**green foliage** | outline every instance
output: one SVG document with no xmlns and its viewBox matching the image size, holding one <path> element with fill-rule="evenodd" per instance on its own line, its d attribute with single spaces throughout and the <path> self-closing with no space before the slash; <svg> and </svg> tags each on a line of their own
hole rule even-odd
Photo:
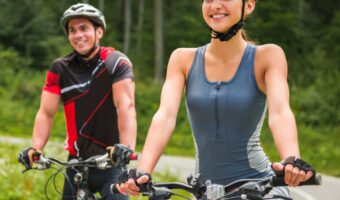
<svg viewBox="0 0 340 200">
<path fill-rule="evenodd" d="M 335 143 L 340 136 L 339 126 L 340 122 L 339 106 L 340 92 L 339 84 L 340 76 L 340 22 L 339 1 L 326 0 L 322 1 L 312 0 L 308 1 L 300 0 L 278 0 L 276 1 L 259 1 L 253 14 L 247 21 L 246 28 L 250 37 L 261 43 L 275 43 L 283 47 L 287 55 L 289 67 L 289 81 L 291 92 L 291 105 L 295 114 L 299 129 L 301 151 L 304 158 L 309 161 L 320 171 L 329 174 L 340 176 L 339 168 L 336 163 L 340 163 L 339 148 Z M 12 1 L 0 0 L 0 53 L 0 102 L 2 106 L 0 114 L 0 134 L 30 137 L 35 114 L 39 106 L 39 98 L 45 77 L 45 73 L 53 59 L 68 54 L 71 50 L 66 37 L 59 25 L 59 19 L 65 9 L 72 4 L 79 1 L 73 0 L 65 1 L 43 0 L 30 1 L 20 0 Z M 138 11 L 138 3 L 132 3 L 132 11 L 131 46 L 129 56 L 134 64 L 136 80 L 136 103 L 138 122 L 138 150 L 142 147 L 153 115 L 158 108 L 161 84 L 153 82 L 154 56 L 154 12 L 153 1 L 145 1 L 143 33 L 137 31 Z M 178 47 L 192 47 L 204 45 L 209 42 L 209 31 L 203 21 L 201 14 L 201 2 L 194 3 L 190 1 L 164 1 L 164 15 L 165 61 L 169 57 L 170 53 Z M 108 27 L 101 44 L 114 47 L 121 51 L 123 44 L 123 37 L 122 28 L 124 24 L 124 0 L 110 1 L 106 0 L 104 12 Z M 195 151 L 183 101 L 178 115 L 176 129 L 165 152 L 171 154 L 193 156 Z M 54 122 L 52 137 L 62 141 L 65 137 L 65 124 L 61 106 Z M 263 145 L 270 158 L 274 161 L 279 159 L 269 131 L 266 125 L 262 133 Z M 140 35 L 142 39 L 142 53 L 137 50 L 137 39 Z M 17 192 L 10 190 L 9 199 L 20 199 Z M 33 187 L 32 182 L 26 186 L 21 186 L 18 190 Z M 11 184 L 3 183 L 3 188 L 8 190 Z M 98 5 L 98 1 L 88 1 L 94 5 Z M 5 149 L 16 148 L 12 146 L 4 146 Z M 27 182 L 30 178 L 19 181 Z"/>
</svg>

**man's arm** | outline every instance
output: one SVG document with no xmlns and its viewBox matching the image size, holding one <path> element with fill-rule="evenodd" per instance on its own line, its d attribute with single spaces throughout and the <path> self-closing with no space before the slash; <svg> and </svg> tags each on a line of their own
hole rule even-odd
<svg viewBox="0 0 340 200">
<path fill-rule="evenodd" d="M 135 95 L 134 97 L 135 89 L 135 84 L 133 80 L 128 78 L 129 79 L 124 79 L 117 82 L 112 85 L 114 103 L 117 109 L 118 115 L 118 124 L 120 143 L 129 146 L 130 149 L 134 150 L 136 145 L 137 127 L 136 117 L 135 104 Z"/>
<path fill-rule="evenodd" d="M 43 91 L 41 96 L 41 100 L 39 109 L 36 115 L 35 120 L 33 131 L 32 142 L 32 147 L 39 151 L 42 151 L 48 140 L 53 122 L 54 117 L 58 109 L 58 107 L 60 99 L 60 95 L 51 93 L 49 92 Z"/>
</svg>

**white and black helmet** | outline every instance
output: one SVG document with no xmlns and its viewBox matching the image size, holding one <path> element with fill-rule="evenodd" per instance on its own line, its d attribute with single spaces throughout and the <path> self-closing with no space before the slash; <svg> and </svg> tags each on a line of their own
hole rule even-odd
<svg viewBox="0 0 340 200">
<path fill-rule="evenodd" d="M 106 25 L 105 18 L 101 11 L 91 5 L 84 3 L 79 3 L 71 6 L 65 11 L 60 21 L 63 28 L 66 33 L 68 32 L 68 28 L 67 26 L 70 19 L 78 17 L 84 17 L 90 20 L 97 25 L 101 26 L 104 30 L 106 29 Z"/>
</svg>

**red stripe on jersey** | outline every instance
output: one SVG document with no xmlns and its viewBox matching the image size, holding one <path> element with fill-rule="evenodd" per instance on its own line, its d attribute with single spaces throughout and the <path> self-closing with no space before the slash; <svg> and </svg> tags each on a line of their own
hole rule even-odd
<svg viewBox="0 0 340 200">
<path fill-rule="evenodd" d="M 105 68 L 104 68 L 99 72 L 98 73 L 95 77 L 97 78 L 101 75 L 106 71 L 108 70 Z"/>
<path fill-rule="evenodd" d="M 121 63 L 118 64 L 118 68 L 119 67 L 125 64 L 130 67 L 132 67 L 130 62 L 126 61 L 127 60 L 123 60 L 119 62 Z"/>
<path fill-rule="evenodd" d="M 78 138 L 77 130 L 76 125 L 76 121 L 75 104 L 76 103 L 72 102 L 64 106 L 64 111 L 66 120 L 67 132 L 67 138 L 65 146 L 65 149 L 69 151 L 71 155 L 75 155 L 77 154 L 75 148 L 74 150 L 74 145 Z"/>
<path fill-rule="evenodd" d="M 71 103 L 72 103 L 77 99 L 87 94 L 88 92 L 89 94 L 89 90 L 87 90 L 87 91 L 80 94 L 81 95 L 76 96 L 71 99 L 68 100 L 64 102 L 64 105 Z"/>
<path fill-rule="evenodd" d="M 101 47 L 100 52 L 100 58 L 105 61 L 107 57 L 111 52 L 115 51 L 115 49 L 111 47 Z"/>
<path fill-rule="evenodd" d="M 108 145 L 96 140 L 92 137 L 90 137 L 86 135 L 83 134 L 81 135 L 80 136 L 92 141 L 93 142 L 105 148 L 108 146 Z"/>
<path fill-rule="evenodd" d="M 107 93 L 106 93 L 104 97 L 99 103 L 90 115 L 86 120 L 82 126 L 82 128 L 80 130 L 80 136 L 84 137 L 104 147 L 107 147 L 108 145 L 96 140 L 95 138 L 88 136 L 82 133 L 81 131 L 89 122 L 97 111 L 105 101 L 109 96 L 110 98 L 111 90 L 110 88 Z"/>
<path fill-rule="evenodd" d="M 59 86 L 60 75 L 52 72 L 50 71 L 48 71 L 46 75 L 45 86 L 44 84 L 43 90 L 46 91 L 56 94 L 60 94 L 59 95 L 61 94 L 60 84 Z"/>
</svg>

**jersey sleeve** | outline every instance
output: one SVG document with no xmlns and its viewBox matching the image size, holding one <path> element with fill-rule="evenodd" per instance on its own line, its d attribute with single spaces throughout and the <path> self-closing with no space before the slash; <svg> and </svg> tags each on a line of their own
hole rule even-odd
<svg viewBox="0 0 340 200">
<path fill-rule="evenodd" d="M 115 83 L 121 80 L 129 78 L 130 79 L 134 79 L 133 66 L 131 62 L 127 56 L 121 52 L 117 51 L 116 51 L 109 53 L 107 60 L 105 61 L 106 65 L 107 68 L 111 76 L 112 83 Z"/>
<path fill-rule="evenodd" d="M 61 94 L 60 79 L 60 73 L 54 61 L 51 66 L 49 70 L 47 71 L 46 76 L 45 83 L 43 89 L 43 91 L 45 91 L 56 94 L 60 95 Z"/>
</svg>

